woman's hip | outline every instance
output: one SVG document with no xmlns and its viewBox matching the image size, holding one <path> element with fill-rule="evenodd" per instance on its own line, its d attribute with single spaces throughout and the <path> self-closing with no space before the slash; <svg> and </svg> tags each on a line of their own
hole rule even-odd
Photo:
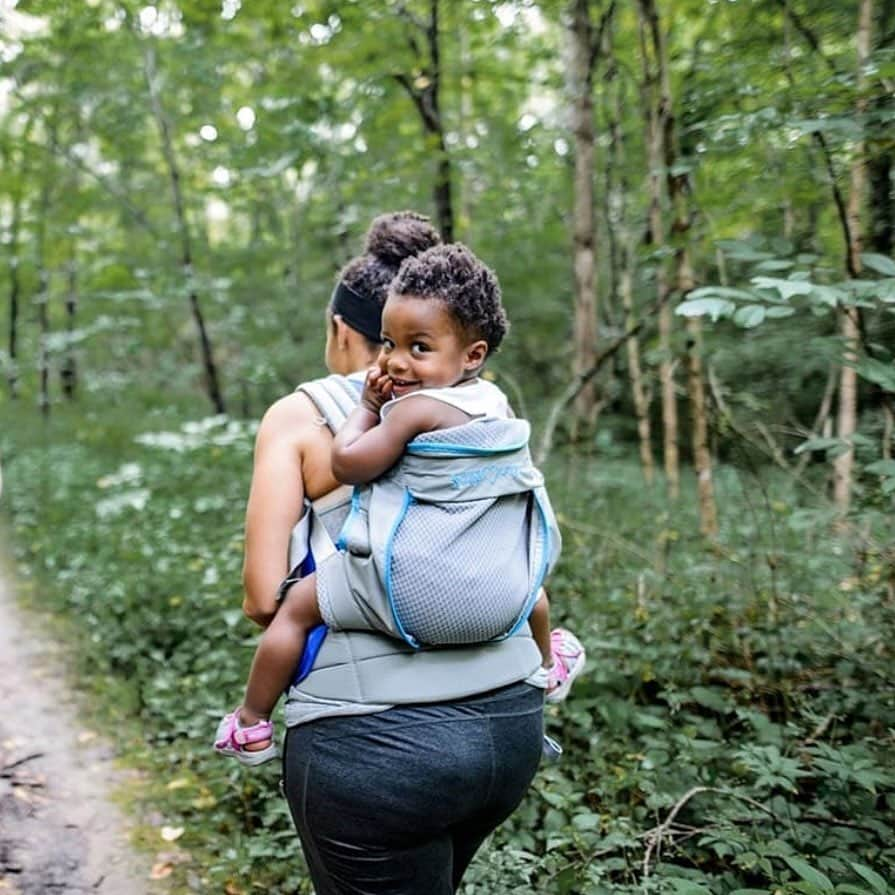
<svg viewBox="0 0 895 895">
<path fill-rule="evenodd" d="M 541 752 L 543 691 L 518 683 L 456 702 L 405 706 L 370 715 L 330 718 L 291 728 L 287 735 L 284 763 L 285 790 L 298 827 L 307 824 L 317 832 L 353 829 L 358 839 L 406 841 L 408 835 L 424 838 L 450 827 L 479 819 L 484 814 L 507 813 L 519 802 L 535 772 Z"/>
</svg>

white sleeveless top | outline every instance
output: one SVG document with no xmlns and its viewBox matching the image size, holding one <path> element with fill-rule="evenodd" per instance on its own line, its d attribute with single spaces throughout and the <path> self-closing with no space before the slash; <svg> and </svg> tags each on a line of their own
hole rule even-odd
<svg viewBox="0 0 895 895">
<path fill-rule="evenodd" d="M 481 419 L 510 419 L 512 415 L 507 398 L 500 388 L 490 382 L 479 377 L 461 385 L 437 388 L 424 388 L 391 400 L 382 406 L 380 414 L 384 418 L 396 404 L 419 395 L 435 399 L 458 409 L 472 418 Z"/>
</svg>

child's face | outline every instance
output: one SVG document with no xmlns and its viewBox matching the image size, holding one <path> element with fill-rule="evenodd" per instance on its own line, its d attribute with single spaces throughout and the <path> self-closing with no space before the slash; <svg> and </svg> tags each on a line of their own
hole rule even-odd
<svg viewBox="0 0 895 895">
<path fill-rule="evenodd" d="M 452 386 L 471 377 L 484 361 L 487 354 L 487 343 L 482 340 L 469 341 L 441 301 L 410 296 L 390 296 L 383 309 L 382 324 L 383 343 L 378 359 L 379 367 L 392 381 L 392 393 L 395 398 L 423 388 Z"/>
</svg>

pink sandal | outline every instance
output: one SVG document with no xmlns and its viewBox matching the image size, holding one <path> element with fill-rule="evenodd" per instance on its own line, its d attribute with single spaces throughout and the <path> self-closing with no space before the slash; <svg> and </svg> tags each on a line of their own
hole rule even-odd
<svg viewBox="0 0 895 895">
<path fill-rule="evenodd" d="M 584 647 L 575 635 L 563 628 L 556 628 L 551 633 L 551 651 L 554 665 L 548 670 L 548 683 L 544 700 L 549 703 L 559 702 L 565 699 L 573 682 L 584 669 L 586 662 L 586 655 Z"/>
<path fill-rule="evenodd" d="M 239 708 L 223 718 L 218 727 L 214 743 L 214 750 L 222 755 L 235 758 L 243 764 L 249 766 L 256 766 L 276 758 L 278 753 L 273 741 L 274 731 L 272 721 L 263 720 L 249 726 L 242 726 L 239 720 Z M 269 741 L 269 745 L 262 749 L 253 751 L 247 750 L 244 746 L 265 741 Z"/>
</svg>

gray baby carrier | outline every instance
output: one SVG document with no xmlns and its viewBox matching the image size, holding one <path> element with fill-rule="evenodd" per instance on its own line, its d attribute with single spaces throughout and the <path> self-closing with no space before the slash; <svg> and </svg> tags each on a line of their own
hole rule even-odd
<svg viewBox="0 0 895 895">
<path fill-rule="evenodd" d="M 540 654 L 525 623 L 515 635 L 453 649 L 415 649 L 393 635 L 397 630 L 389 610 L 355 630 L 330 630 L 313 662 L 313 669 L 305 679 L 290 688 L 286 706 L 287 725 L 298 724 L 325 717 L 381 710 L 389 705 L 457 699 L 524 679 L 540 665 Z M 336 552 L 334 544 L 345 523 L 352 502 L 350 489 L 344 487 L 309 506 L 293 532 L 290 547 L 290 566 L 296 575 L 305 575 L 310 555 L 318 569 L 329 566 L 329 560 Z M 360 398 L 360 382 L 336 375 L 302 384 L 298 390 L 310 398 L 320 414 L 321 422 L 336 433 Z M 360 608 L 368 602 L 351 598 L 355 609 L 366 620 Z M 377 633 L 388 629 L 390 637 Z M 459 592 L 452 587 L 451 596 Z"/>
<path fill-rule="evenodd" d="M 420 435 L 407 445 L 402 459 L 383 478 L 355 489 L 351 511 L 338 540 L 342 553 L 318 566 L 318 596 L 322 617 L 332 629 L 372 629 L 403 638 L 412 648 L 480 643 L 510 636 L 527 620 L 544 578 L 558 557 L 560 538 L 540 472 L 533 466 L 528 449 L 529 424 L 519 419 L 485 419 Z"/>
</svg>

